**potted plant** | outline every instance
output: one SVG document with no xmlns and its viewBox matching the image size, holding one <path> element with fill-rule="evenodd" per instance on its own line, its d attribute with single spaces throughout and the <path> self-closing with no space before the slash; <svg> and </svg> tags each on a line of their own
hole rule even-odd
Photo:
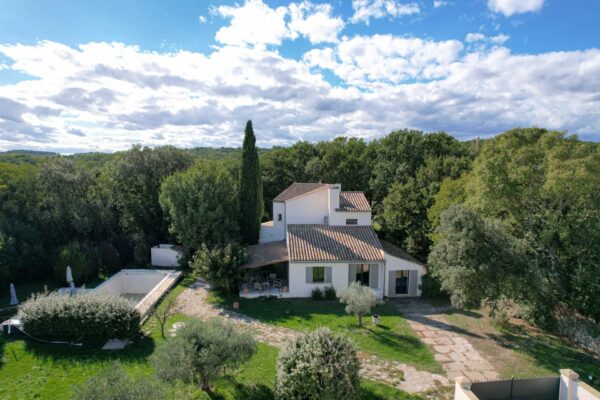
<svg viewBox="0 0 600 400">
<path fill-rule="evenodd" d="M 378 325 L 380 321 L 380 316 L 377 314 L 373 314 L 372 317 L 372 321 L 373 325 Z"/>
</svg>

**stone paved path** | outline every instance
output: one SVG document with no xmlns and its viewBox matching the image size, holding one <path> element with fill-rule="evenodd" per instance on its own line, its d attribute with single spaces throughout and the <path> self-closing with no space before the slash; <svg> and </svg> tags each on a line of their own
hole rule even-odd
<svg viewBox="0 0 600 400">
<path fill-rule="evenodd" d="M 463 335 L 459 334 L 456 328 L 447 322 L 441 312 L 448 308 L 438 308 L 430 306 L 425 300 L 417 299 L 397 299 L 396 304 L 398 309 L 405 317 L 413 330 L 423 342 L 430 346 L 434 352 L 434 357 L 442 366 L 448 378 L 453 381 L 456 377 L 464 376 L 473 381 L 491 380 L 498 379 L 499 375 L 492 365 L 480 355 Z"/>
<path fill-rule="evenodd" d="M 204 320 L 214 317 L 224 318 L 241 327 L 251 329 L 255 334 L 256 339 L 264 343 L 278 347 L 282 346 L 300 333 L 290 329 L 261 322 L 252 318 L 216 307 L 206 301 L 208 287 L 204 282 L 199 280 L 181 293 L 177 299 L 178 310 L 184 314 L 197 317 Z M 410 393 L 418 393 L 450 384 L 448 378 L 442 375 L 419 370 L 409 365 L 385 359 L 369 354 L 359 352 L 359 357 L 361 361 L 361 375 L 366 378 L 385 383 Z M 404 379 L 399 378 L 404 375 Z"/>
</svg>

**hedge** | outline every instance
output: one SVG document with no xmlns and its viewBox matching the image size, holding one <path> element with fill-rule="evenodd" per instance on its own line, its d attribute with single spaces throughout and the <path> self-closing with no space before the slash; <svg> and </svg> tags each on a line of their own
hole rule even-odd
<svg viewBox="0 0 600 400">
<path fill-rule="evenodd" d="M 140 315 L 125 298 L 91 294 L 76 295 L 72 297 L 53 293 L 49 295 L 40 295 L 24 302 L 19 308 L 18 317 L 27 333 L 37 338 L 76 341 L 93 342 L 116 338 L 126 339 L 140 332 Z"/>
</svg>

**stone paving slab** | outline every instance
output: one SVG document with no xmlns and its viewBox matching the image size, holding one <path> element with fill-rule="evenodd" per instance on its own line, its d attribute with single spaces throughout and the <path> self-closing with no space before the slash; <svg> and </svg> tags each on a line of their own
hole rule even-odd
<svg viewBox="0 0 600 400">
<path fill-rule="evenodd" d="M 480 353 L 469 343 L 468 339 L 458 333 L 455 327 L 448 323 L 444 316 L 439 314 L 440 310 L 430 306 L 423 300 L 402 299 L 396 303 L 398 309 L 406 318 L 411 328 L 420 339 L 434 351 L 434 358 L 439 362 L 446 373 L 446 377 L 451 381 L 460 376 L 466 377 L 473 381 L 477 381 L 498 379 L 499 375 L 492 365 L 482 357 Z"/>
<path fill-rule="evenodd" d="M 286 328 L 261 322 L 252 318 L 216 307 L 206 301 L 208 285 L 199 280 L 181 293 L 177 299 L 177 307 L 179 311 L 186 315 L 197 317 L 204 320 L 215 317 L 224 318 L 242 328 L 252 330 L 257 340 L 264 343 L 281 348 L 286 343 L 293 339 L 299 332 Z M 359 352 L 358 356 L 361 361 L 360 375 L 365 378 L 381 382 L 410 393 L 421 393 L 442 386 L 446 386 L 450 384 L 447 376 L 419 370 L 412 366 L 394 361 L 381 358 L 375 355 Z M 176 330 L 181 327 L 180 323 L 169 330 L 171 335 L 175 334 Z"/>
</svg>

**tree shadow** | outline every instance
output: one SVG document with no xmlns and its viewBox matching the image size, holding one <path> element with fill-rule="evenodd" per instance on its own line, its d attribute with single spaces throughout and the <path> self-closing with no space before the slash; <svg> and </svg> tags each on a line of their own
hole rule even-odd
<svg viewBox="0 0 600 400">
<path fill-rule="evenodd" d="M 488 334 L 488 336 L 501 346 L 527 355 L 535 359 L 538 364 L 550 370 L 557 370 L 565 368 L 569 368 L 574 370 L 579 373 L 583 380 L 587 381 L 587 377 L 591 375 L 597 379 L 600 375 L 600 358 L 569 344 L 563 339 L 548 333 L 542 332 L 536 332 L 531 328 L 525 326 L 511 325 L 503 329 L 497 334 Z M 596 381 L 595 386 L 599 388 L 600 382 Z"/>
<path fill-rule="evenodd" d="M 41 360 L 50 361 L 59 365 L 67 365 L 75 363 L 90 363 L 110 361 L 119 361 L 127 363 L 137 362 L 144 363 L 153 352 L 155 348 L 155 343 L 153 339 L 146 336 L 134 339 L 124 350 L 101 350 L 103 344 L 85 344 L 78 346 L 59 344 L 42 343 L 31 340 L 25 340 L 25 350 Z"/>
<path fill-rule="evenodd" d="M 274 399 L 274 393 L 272 389 L 263 384 L 245 384 L 238 382 L 234 377 L 228 376 L 223 378 L 229 385 L 231 389 L 231 393 L 235 399 L 246 400 L 270 400 Z M 222 394 L 216 393 L 210 393 L 209 397 L 214 400 L 224 400 L 225 398 Z"/>
</svg>

